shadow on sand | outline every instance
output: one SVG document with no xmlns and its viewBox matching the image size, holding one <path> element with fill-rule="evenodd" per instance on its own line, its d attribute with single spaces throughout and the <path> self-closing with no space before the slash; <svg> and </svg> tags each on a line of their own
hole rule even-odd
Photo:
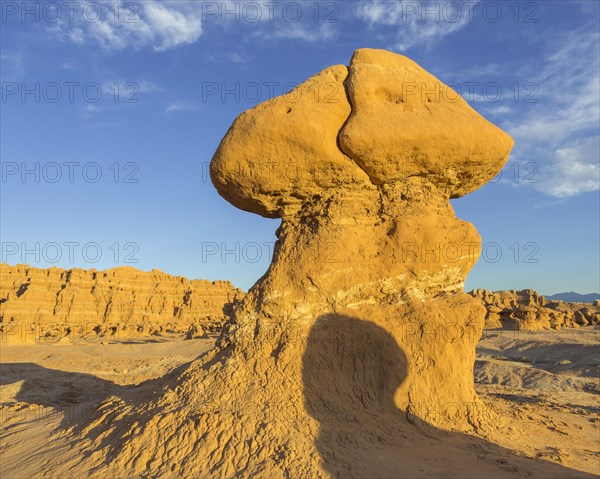
<svg viewBox="0 0 600 479">
<path fill-rule="evenodd" d="M 90 422 L 99 417 L 99 405 L 112 396 L 131 399 L 136 396 L 137 391 L 155 391 L 159 395 L 163 385 L 180 375 L 190 365 L 189 361 L 172 370 L 165 376 L 144 381 L 136 385 L 122 386 L 111 381 L 102 379 L 90 374 L 63 371 L 45 368 L 34 363 L 4 363 L 0 365 L 0 387 L 22 382 L 14 398 L 18 401 L 43 408 L 53 408 L 53 412 L 32 409 L 18 410 L 3 413 L 3 420 L 11 419 L 11 414 L 19 421 L 23 421 L 54 416 L 63 416 L 59 428 L 64 429 L 75 427 L 79 431 Z"/>
<path fill-rule="evenodd" d="M 591 478 L 596 476 L 542 460 L 526 458 L 482 438 L 454 432 L 443 431 L 421 422 L 417 426 L 407 420 L 406 414 L 397 408 L 393 400 L 394 393 L 407 377 L 407 358 L 395 340 L 383 329 L 371 322 L 339 315 L 328 315 L 321 318 L 311 330 L 303 360 L 303 378 L 306 410 L 321 424 L 316 443 L 322 459 L 323 469 L 337 479 L 397 479 L 442 477 L 447 478 L 515 478 L 520 477 L 569 478 Z"/>
</svg>

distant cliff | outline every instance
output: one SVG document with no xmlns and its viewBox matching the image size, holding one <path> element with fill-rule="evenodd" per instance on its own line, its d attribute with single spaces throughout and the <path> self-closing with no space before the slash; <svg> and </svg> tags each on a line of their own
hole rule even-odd
<svg viewBox="0 0 600 479">
<path fill-rule="evenodd" d="M 129 267 L 121 267 L 104 271 L 76 269 L 66 270 L 58 268 L 41 269 L 23 265 L 10 266 L 0 263 L 0 342 L 27 343 L 43 341 L 57 341 L 63 338 L 95 340 L 101 338 L 124 340 L 164 333 L 187 333 L 191 338 L 205 331 L 218 331 L 230 315 L 233 302 L 242 298 L 245 293 L 227 281 L 190 280 L 180 276 L 174 276 L 155 270 L 145 272 Z M 597 302 L 593 304 L 550 300 L 532 290 L 494 292 L 478 289 L 469 293 L 482 301 L 487 310 L 486 329 L 498 328 L 527 330 L 556 329 L 600 324 L 600 307 Z"/>
<path fill-rule="evenodd" d="M 550 300 L 532 290 L 524 290 L 518 291 L 512 290 L 493 292 L 482 289 L 475 289 L 470 294 L 475 297 L 479 298 L 487 309 L 486 322 L 486 328 L 492 329 L 497 328 L 526 330 L 559 329 L 566 327 L 576 328 L 586 325 L 595 325 L 600 324 L 600 308 L 599 304 L 579 303 Z"/>
<path fill-rule="evenodd" d="M 0 264 L 0 327 L 5 343 L 8 336 L 19 336 L 30 339 L 33 335 L 58 337 L 69 334 L 84 335 L 88 337 L 118 335 L 121 331 L 121 337 L 167 332 L 185 332 L 193 324 L 199 324 L 205 329 L 218 329 L 230 313 L 232 302 L 245 294 L 227 281 L 190 280 L 179 276 L 174 276 L 155 270 L 145 272 L 129 267 L 121 267 L 105 271 L 87 270 L 76 268 L 65 270 L 58 268 L 41 269 L 23 265 L 10 266 L 6 264 Z"/>
</svg>

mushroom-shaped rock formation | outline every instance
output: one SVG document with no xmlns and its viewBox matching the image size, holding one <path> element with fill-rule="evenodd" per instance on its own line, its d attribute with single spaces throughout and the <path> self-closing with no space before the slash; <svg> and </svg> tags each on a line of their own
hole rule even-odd
<svg viewBox="0 0 600 479">
<path fill-rule="evenodd" d="M 287 95 L 272 100 L 241 115 L 226 134 L 212 161 L 211 177 L 220 194 L 240 208 L 267 216 L 282 217 L 274 258 L 267 274 L 253 287 L 237 310 L 222 345 L 231 343 L 251 356 L 267 343 L 277 350 L 279 362 L 294 363 L 310 328 L 336 313 L 370 322 L 390 333 L 407 357 L 407 373 L 395 396 L 396 404 L 408 412 L 447 427 L 467 427 L 477 419 L 470 409 L 460 418 L 439 409 L 442 404 L 476 404 L 473 382 L 474 348 L 483 327 L 485 311 L 477 301 L 462 292 L 465 278 L 479 256 L 480 238 L 473 226 L 456 218 L 448 198 L 469 193 L 496 175 L 508 158 L 513 139 L 479 115 L 455 93 L 408 58 L 386 51 L 365 49 L 355 52 L 349 70 L 339 65 L 324 70 Z"/>
<path fill-rule="evenodd" d="M 211 163 L 211 178 L 220 194 L 237 207 L 269 217 L 284 217 L 296 214 L 304 202 L 333 189 L 360 190 L 368 187 L 368 183 L 379 185 L 415 177 L 428 179 L 444 196 L 461 197 L 493 179 L 507 160 L 514 141 L 508 135 L 480 115 L 456 92 L 406 57 L 385 50 L 362 49 L 355 52 L 349 69 L 340 65 L 327 68 L 285 95 L 270 100 L 240 115 L 222 141 Z"/>
<path fill-rule="evenodd" d="M 211 178 L 219 193 L 240 209 L 282 219 L 270 269 L 235 306 L 215 349 L 193 362 L 181 376 L 163 380 L 162 391 L 107 401 L 99 410 L 100 417 L 85 428 L 110 448 L 110 466 L 94 464 L 96 472 L 127 470 L 131 476 L 275 478 L 389 477 L 408 463 L 402 451 L 408 420 L 423 427 L 423 421 L 445 429 L 468 431 L 486 424 L 490 413 L 478 400 L 473 383 L 474 349 L 483 329 L 485 310 L 480 301 L 462 292 L 464 279 L 479 256 L 480 238 L 473 226 L 456 218 L 448 199 L 484 185 L 505 163 L 512 141 L 506 134 L 484 120 L 464 102 L 402 97 L 402 83 L 423 81 L 427 90 L 438 81 L 405 57 L 384 51 L 358 50 L 349 69 L 338 65 L 324 70 L 287 95 L 269 101 L 241 115 L 227 132 L 211 163 Z M 382 449 L 398 452 L 384 468 L 362 459 L 377 456 Z M 92 462 L 98 456 L 82 447 L 82 454 Z M 135 425 L 133 432 L 119 418 Z M 413 171 L 406 172 L 407 163 L 414 162 Z"/>
</svg>

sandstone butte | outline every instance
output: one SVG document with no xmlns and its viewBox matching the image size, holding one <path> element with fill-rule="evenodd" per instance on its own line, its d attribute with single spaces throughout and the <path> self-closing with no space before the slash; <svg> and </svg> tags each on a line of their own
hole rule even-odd
<svg viewBox="0 0 600 479">
<path fill-rule="evenodd" d="M 21 343 L 84 339 L 90 341 L 104 337 L 121 340 L 168 332 L 186 332 L 193 324 L 205 329 L 220 328 L 230 310 L 232 302 L 244 293 L 226 281 L 190 280 L 169 275 L 156 270 L 145 272 L 129 267 L 122 267 L 104 271 L 77 269 L 65 270 L 58 268 L 41 269 L 22 265 L 11 266 L 0 263 L 0 328 L 3 342 Z"/>
<path fill-rule="evenodd" d="M 413 477 L 419 466 L 406 448 L 419 424 L 429 435 L 418 436 L 421 445 L 440 433 L 452 448 L 451 431 L 479 433 L 497 424 L 492 412 L 477 397 L 473 382 L 474 349 L 484 327 L 485 309 L 479 300 L 463 292 L 463 282 L 477 256 L 466 255 L 453 264 L 424 262 L 403 255 L 403 242 L 481 243 L 474 226 L 456 218 L 448 199 L 473 191 L 494 176 L 507 160 L 512 141 L 507 134 L 485 120 L 461 99 L 429 98 L 425 92 L 444 86 L 410 59 L 385 51 L 364 49 L 356 51 L 349 66 L 330 66 L 288 94 L 268 101 L 237 117 L 212 159 L 210 176 L 219 193 L 236 207 L 265 216 L 281 218 L 273 260 L 267 272 L 236 306 L 215 348 L 190 364 L 184 372 L 177 371 L 149 385 L 105 400 L 98 406 L 97 417 L 73 424 L 68 448 L 57 449 L 48 471 L 56 477 L 133 477 L 164 477 L 293 479 L 398 477 L 410 465 Z M 534 472 L 540 463 L 519 457 L 505 469 L 483 459 L 471 466 L 482 471 L 481 477 L 507 477 Z M 417 85 L 417 98 L 401 96 L 403 82 Z M 403 171 L 403 162 L 412 162 L 410 171 Z"/>
</svg>

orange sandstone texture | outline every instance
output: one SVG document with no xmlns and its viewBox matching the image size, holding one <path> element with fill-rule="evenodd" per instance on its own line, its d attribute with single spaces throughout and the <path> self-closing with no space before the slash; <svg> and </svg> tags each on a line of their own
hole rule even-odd
<svg viewBox="0 0 600 479">
<path fill-rule="evenodd" d="M 473 290 L 470 294 L 482 301 L 487 310 L 486 319 L 486 328 L 491 329 L 501 328 L 513 330 L 533 330 L 554 329 L 559 330 L 564 327 L 571 328 L 577 328 L 583 326 L 600 324 L 600 305 L 585 303 L 572 303 L 563 301 L 549 300 L 532 290 L 525 290 L 517 291 L 511 290 L 494 292 L 481 289 Z"/>
<path fill-rule="evenodd" d="M 283 218 L 273 262 L 266 276 L 254 286 L 237 311 L 224 341 L 252 356 L 257 344 L 279 344 L 285 351 L 333 314 L 369 322 L 389 333 L 406 355 L 407 371 L 394 399 L 410 413 L 441 403 L 477 403 L 472 377 L 475 346 L 484 324 L 484 311 L 479 302 L 463 293 L 464 280 L 479 255 L 480 237 L 472 225 L 457 219 L 448 200 L 477 189 L 498 173 L 506 161 L 513 143 L 509 136 L 482 117 L 446 86 L 408 58 L 387 51 L 364 49 L 354 53 L 345 83 L 348 96 L 339 96 L 329 109 L 325 98 L 314 99 L 310 85 L 335 78 L 334 85 L 344 80 L 343 67 L 330 67 L 300 86 L 298 90 L 240 115 L 225 137 L 212 161 L 211 172 L 216 189 L 232 204 L 258 214 Z M 271 174 L 256 164 L 266 177 L 258 188 L 254 175 L 240 176 L 241 166 L 259 157 L 268 165 L 285 156 L 289 168 L 300 166 L 297 183 L 290 183 L 284 174 Z M 441 416 L 434 418 L 435 424 L 470 429 L 478 420 L 468 414 L 460 420 Z M 452 257 L 427 254 L 427 246 L 442 243 L 457 248 Z M 302 121 L 297 121 L 289 99 L 292 95 L 301 106 Z M 410 96 L 405 92 L 407 85 L 417 85 L 417 91 Z M 313 139 L 316 120 L 321 126 L 322 134 Z M 438 96 L 427 93 L 436 89 L 446 93 Z M 328 174 L 335 163 L 336 175 Z"/>
<path fill-rule="evenodd" d="M 76 269 L 66 270 L 58 268 L 41 269 L 23 265 L 10 266 L 6 264 L 0 264 L 0 326 L 3 342 L 23 342 L 56 341 L 67 335 L 73 340 L 82 339 L 90 340 L 100 336 L 132 339 L 149 334 L 165 332 L 186 332 L 191 325 L 197 323 L 207 328 L 223 324 L 234 300 L 244 294 L 227 281 L 189 280 L 185 278 L 172 276 L 156 270 L 145 272 L 129 267 L 122 267 L 104 271 Z"/>
<path fill-rule="evenodd" d="M 432 472 L 437 466 L 403 453 L 409 422 L 457 431 L 480 431 L 490 414 L 476 396 L 473 381 L 474 349 L 483 329 L 485 310 L 480 301 L 463 292 L 463 281 L 479 255 L 480 236 L 472 225 L 456 218 L 448 198 L 471 192 L 494 176 L 507 159 L 512 140 L 461 101 L 449 103 L 418 96 L 397 104 L 395 96 L 401 82 L 425 82 L 428 89 L 436 80 L 406 57 L 379 50 L 358 50 L 349 67 L 333 66 L 309 79 L 290 94 L 269 101 L 241 115 L 227 132 L 211 163 L 211 178 L 219 193 L 236 207 L 265 216 L 282 218 L 271 266 L 235 308 L 215 349 L 192 363 L 182 374 L 173 374 L 148 388 L 111 398 L 99 407 L 97 420 L 75 425 L 73 434 L 81 438 L 80 457 L 57 465 L 56 471 L 91 471 L 99 478 L 123 474 L 135 477 L 270 478 L 399 477 L 403 468 Z M 484 460 L 474 459 L 458 476 L 473 470 L 480 477 L 514 477 L 516 471 L 497 468 Z M 415 247 L 437 243 L 457 244 L 462 250 L 450 257 L 415 254 Z M 322 91 L 332 84 L 334 103 Z M 443 476 L 447 465 L 434 473 Z M 315 97 L 315 85 L 323 87 Z"/>
<path fill-rule="evenodd" d="M 428 179 L 442 193 L 454 198 L 462 196 L 480 187 L 495 176 L 507 160 L 514 142 L 508 135 L 481 116 L 457 93 L 411 60 L 403 56 L 380 50 L 362 49 L 355 52 L 349 70 L 348 91 L 352 112 L 339 137 L 342 150 L 361 166 L 375 184 L 389 183 L 415 176 Z"/>
<path fill-rule="evenodd" d="M 328 68 L 304 82 L 291 92 L 283 96 L 274 98 L 240 115 L 224 137 L 211 162 L 210 170 L 212 182 L 222 196 L 240 209 L 275 218 L 296 214 L 308 199 L 335 188 L 356 190 L 370 187 L 368 176 L 338 148 L 337 141 L 339 130 L 350 114 L 351 108 L 347 100 L 344 85 L 348 72 L 346 66 L 336 65 Z"/>
</svg>

